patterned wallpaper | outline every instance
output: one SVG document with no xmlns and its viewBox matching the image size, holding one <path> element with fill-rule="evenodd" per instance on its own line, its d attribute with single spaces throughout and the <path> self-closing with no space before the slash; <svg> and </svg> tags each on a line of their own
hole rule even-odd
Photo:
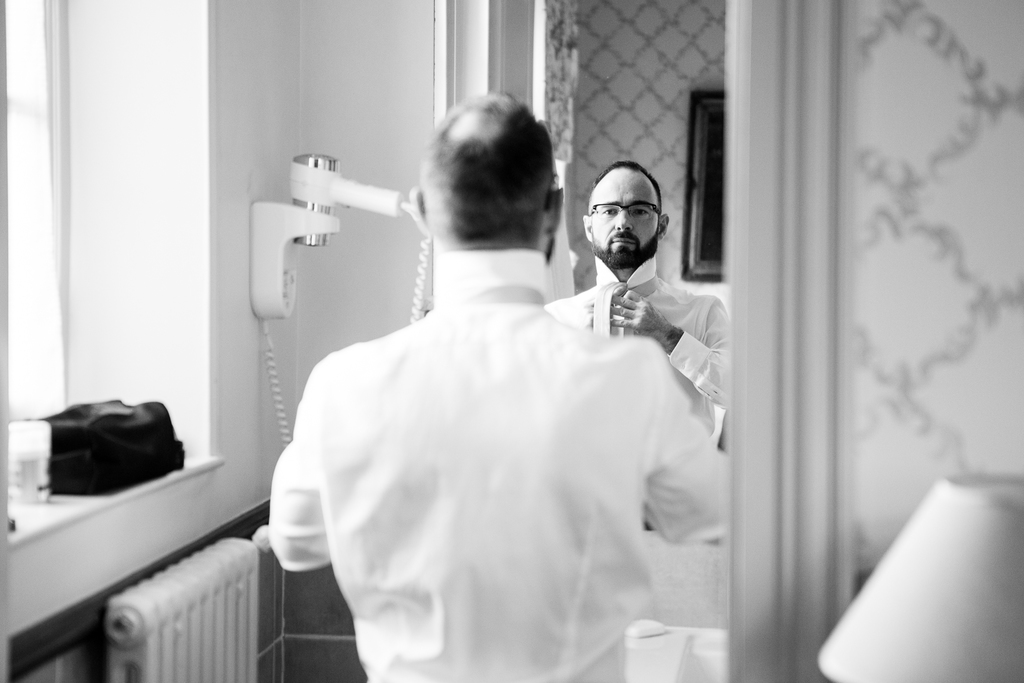
<svg viewBox="0 0 1024 683">
<path fill-rule="evenodd" d="M 1024 472 L 1024 57 L 1024 3 L 1001 0 L 865 0 L 861 38 L 863 67 L 860 75 L 858 245 L 855 293 L 856 347 L 856 500 L 861 566 L 872 567 L 937 478 L 960 471 Z"/>
<path fill-rule="evenodd" d="M 578 86 L 575 101 L 574 164 L 570 173 L 569 244 L 579 259 L 574 272 L 577 290 L 594 284 L 594 266 L 590 245 L 583 232 L 582 217 L 586 212 L 590 185 L 600 170 L 617 159 L 632 158 L 651 170 L 661 185 L 666 213 L 670 214 L 670 230 L 658 252 L 659 275 L 672 282 L 680 282 L 684 175 L 686 158 L 689 92 L 694 89 L 723 89 L 724 81 L 725 0 L 578 0 L 577 14 L 579 59 Z M 722 297 L 725 286 L 709 288 Z"/>
</svg>

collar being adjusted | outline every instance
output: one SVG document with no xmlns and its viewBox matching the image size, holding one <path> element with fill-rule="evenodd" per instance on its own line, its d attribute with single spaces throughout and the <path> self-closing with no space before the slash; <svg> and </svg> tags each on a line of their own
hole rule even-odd
<svg viewBox="0 0 1024 683">
<path fill-rule="evenodd" d="M 540 251 L 528 249 L 491 249 L 485 250 L 456 250 L 437 253 L 434 286 L 435 308 L 482 303 L 521 303 L 542 305 L 544 301 L 546 270 L 544 255 Z"/>
<path fill-rule="evenodd" d="M 657 286 L 656 277 L 656 258 L 652 257 L 637 268 L 625 283 L 628 289 L 644 297 L 648 296 L 654 292 Z M 608 284 L 618 282 L 618 278 L 607 266 L 604 262 L 595 257 L 596 271 L 596 283 L 599 287 Z"/>
</svg>

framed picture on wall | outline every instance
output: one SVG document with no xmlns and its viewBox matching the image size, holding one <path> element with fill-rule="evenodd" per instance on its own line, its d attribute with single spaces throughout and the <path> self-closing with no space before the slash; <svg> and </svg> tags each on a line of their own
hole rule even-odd
<svg viewBox="0 0 1024 683">
<path fill-rule="evenodd" d="M 724 119 L 725 97 L 723 91 L 693 91 L 690 96 L 688 127 L 688 145 L 683 226 L 682 275 L 684 280 L 711 282 L 720 282 L 723 278 L 724 237 L 723 231 L 724 141 Z"/>
</svg>

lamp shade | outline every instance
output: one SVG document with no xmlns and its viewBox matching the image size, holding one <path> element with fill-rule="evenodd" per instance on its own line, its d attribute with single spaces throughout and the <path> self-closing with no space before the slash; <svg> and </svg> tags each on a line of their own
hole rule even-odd
<svg viewBox="0 0 1024 683">
<path fill-rule="evenodd" d="M 1021 683 L 1024 679 L 1024 477 L 973 475 L 940 480 L 933 486 L 835 628 L 818 655 L 821 672 L 837 683 Z"/>
</svg>

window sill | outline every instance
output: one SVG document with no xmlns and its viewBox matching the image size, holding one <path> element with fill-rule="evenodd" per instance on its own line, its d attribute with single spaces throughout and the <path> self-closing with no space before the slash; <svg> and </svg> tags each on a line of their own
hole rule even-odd
<svg viewBox="0 0 1024 683">
<path fill-rule="evenodd" d="M 204 498 L 209 496 L 214 472 L 225 463 L 220 457 L 186 460 L 184 469 L 145 483 L 107 495 L 91 496 L 52 496 L 50 502 L 39 504 L 9 504 L 8 514 L 15 519 L 17 530 L 8 534 L 8 568 L 10 585 L 20 587 L 9 594 L 8 635 L 17 633 L 95 593 L 209 531 Z"/>
<path fill-rule="evenodd" d="M 186 460 L 183 468 L 156 479 L 106 495 L 75 496 L 71 495 L 53 495 L 48 502 L 37 504 L 8 503 L 8 516 L 15 520 L 16 530 L 8 534 L 8 547 L 12 553 L 20 546 L 79 523 L 86 518 L 113 507 L 127 504 L 131 501 L 219 467 L 224 463 L 221 458 L 207 458 L 199 460 Z"/>
</svg>

